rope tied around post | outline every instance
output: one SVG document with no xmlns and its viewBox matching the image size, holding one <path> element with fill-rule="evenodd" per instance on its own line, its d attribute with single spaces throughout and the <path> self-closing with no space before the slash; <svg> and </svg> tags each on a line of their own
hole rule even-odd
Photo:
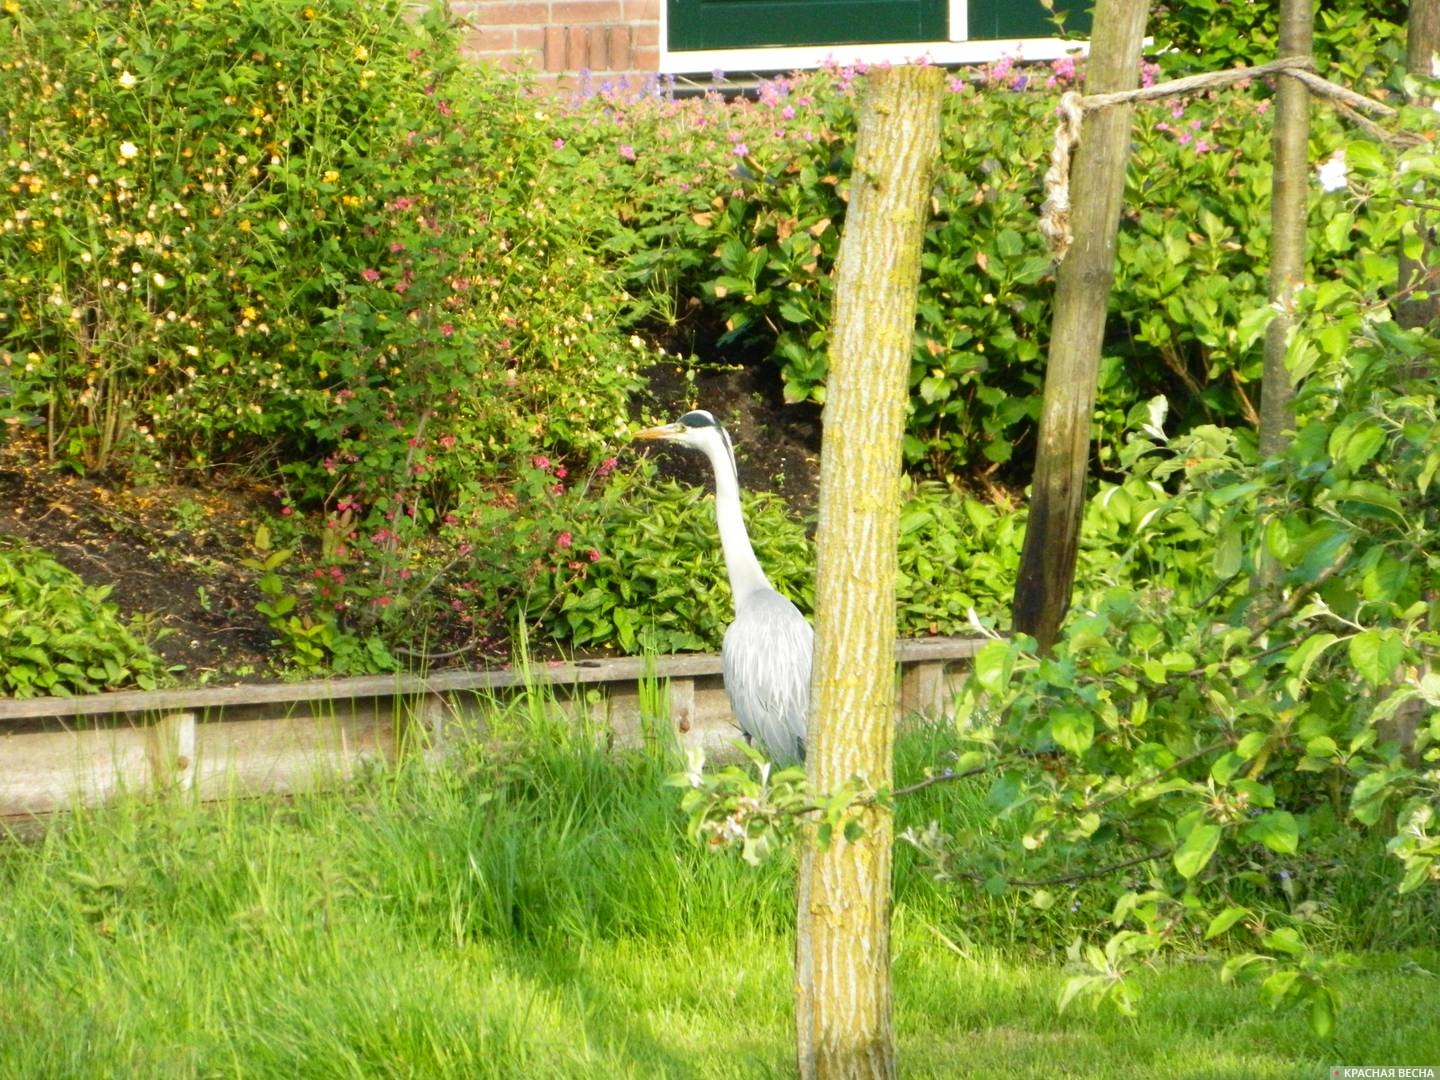
<svg viewBox="0 0 1440 1080">
<path fill-rule="evenodd" d="M 1057 110 L 1058 117 L 1056 134 L 1050 157 L 1050 164 L 1044 179 L 1046 197 L 1042 205 L 1039 228 L 1057 262 L 1063 260 L 1073 240 L 1070 224 L 1069 176 L 1072 150 L 1080 141 L 1083 118 L 1083 98 L 1078 92 L 1069 91 L 1062 95 Z"/>
<path fill-rule="evenodd" d="M 1198 74 L 1128 91 L 1083 96 L 1073 90 L 1063 94 L 1057 107 L 1056 133 L 1044 182 L 1046 194 L 1038 226 L 1058 264 L 1063 260 L 1071 245 L 1069 176 L 1072 153 L 1080 141 L 1085 111 L 1123 104 L 1186 96 L 1231 86 L 1276 73 L 1301 80 L 1317 96 L 1327 100 L 1359 123 L 1371 125 L 1360 113 L 1370 113 L 1387 119 L 1398 114 L 1394 108 L 1322 78 L 1314 72 L 1311 56 L 1282 58 L 1259 65 Z M 1399 133 L 1381 132 L 1388 138 L 1404 138 Z"/>
</svg>

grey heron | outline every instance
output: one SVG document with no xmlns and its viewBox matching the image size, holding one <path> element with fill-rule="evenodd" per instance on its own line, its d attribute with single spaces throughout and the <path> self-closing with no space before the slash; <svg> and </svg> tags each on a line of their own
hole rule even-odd
<svg viewBox="0 0 1440 1080">
<path fill-rule="evenodd" d="M 779 766 L 803 762 L 813 649 L 813 628 L 792 602 L 774 589 L 755 556 L 743 516 L 737 470 L 730 437 L 714 416 L 705 410 L 689 411 L 676 422 L 643 430 L 634 436 L 640 440 L 661 440 L 700 450 L 709 460 L 715 476 L 715 513 L 736 615 L 724 634 L 722 653 L 723 679 L 731 707 L 747 742 L 756 743 Z"/>
</svg>

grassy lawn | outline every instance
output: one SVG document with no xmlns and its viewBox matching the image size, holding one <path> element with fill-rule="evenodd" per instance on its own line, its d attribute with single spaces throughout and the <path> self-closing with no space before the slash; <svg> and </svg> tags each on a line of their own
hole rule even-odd
<svg viewBox="0 0 1440 1080">
<path fill-rule="evenodd" d="M 545 732 L 530 733 L 553 749 L 436 772 L 413 767 L 373 776 L 353 791 L 271 802 L 125 804 L 83 816 L 35 844 L 0 844 L 0 986 L 6 987 L 6 1021 L 0 1025 L 0 1077 L 782 1077 L 792 1075 L 790 972 L 791 868 L 782 861 L 757 869 L 695 849 L 683 836 L 660 760 L 610 756 Z M 1058 1015 L 1054 996 L 1066 976 L 1062 955 L 1013 944 L 1015 927 L 996 925 L 992 941 L 979 943 L 973 927 L 1011 918 L 1002 903 L 966 899 L 919 879 L 902 857 L 895 923 L 895 980 L 901 1067 L 907 1077 L 1322 1077 L 1327 1064 L 1440 1064 L 1440 951 L 1365 953 L 1341 984 L 1344 1007 L 1334 1041 L 1317 1040 L 1298 1013 L 1271 1013 L 1254 987 L 1221 987 L 1210 963 L 1181 963 L 1143 976 L 1140 1015 L 1133 1020 L 1083 1007 Z M 974 904 L 993 903 L 977 923 Z"/>
</svg>

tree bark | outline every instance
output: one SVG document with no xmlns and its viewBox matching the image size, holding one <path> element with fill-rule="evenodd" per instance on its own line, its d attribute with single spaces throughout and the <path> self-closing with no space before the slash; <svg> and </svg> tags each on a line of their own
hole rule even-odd
<svg viewBox="0 0 1440 1080">
<path fill-rule="evenodd" d="M 1434 70 L 1434 59 L 1440 51 L 1440 0 L 1411 0 L 1407 25 L 1406 70 L 1413 75 L 1428 79 L 1440 73 Z"/>
<path fill-rule="evenodd" d="M 845 229 L 837 259 L 835 301 L 825 410 L 817 543 L 816 642 L 807 743 L 808 777 L 817 792 L 830 793 L 856 778 L 871 792 L 892 787 L 896 554 L 902 438 L 913 342 L 921 250 L 939 141 L 943 72 L 932 67 L 901 67 L 872 74 L 862 107 Z M 838 827 L 827 846 L 819 846 L 812 826 L 802 852 L 798 884 L 795 1000 L 799 1075 L 806 1080 L 895 1076 L 889 954 L 892 825 L 888 809 L 864 804 L 849 813 L 864 832 L 849 842 Z"/>
<path fill-rule="evenodd" d="M 1433 229 L 1427 225 L 1425 211 L 1416 211 L 1416 226 L 1422 237 L 1422 255 L 1418 259 L 1405 254 L 1402 243 L 1398 276 L 1399 298 L 1395 306 L 1395 318 L 1400 325 L 1407 327 L 1424 327 L 1440 319 L 1440 287 L 1429 280 L 1435 262 Z M 1435 71 L 1436 57 L 1440 50 L 1440 0 L 1411 0 L 1407 25 L 1406 69 L 1411 75 L 1428 80 L 1440 73 Z M 1415 104 L 1430 105 L 1432 101 L 1428 94 L 1415 97 Z"/>
<path fill-rule="evenodd" d="M 1308 153 L 1310 94 L 1302 81 L 1281 75 L 1277 90 L 1273 142 L 1271 269 L 1269 299 L 1278 312 L 1266 329 L 1261 395 L 1259 445 L 1262 456 L 1270 456 L 1286 448 L 1294 424 L 1293 387 L 1285 361 L 1288 338 L 1294 324 L 1292 312 L 1295 293 L 1305 280 L 1306 226 L 1310 176 Z M 1278 57 L 1307 56 L 1312 52 L 1313 17 L 1312 0 L 1281 0 Z"/>
<path fill-rule="evenodd" d="M 1052 648 L 1067 609 L 1074 580 L 1078 536 L 1084 501 L 1098 368 L 1115 260 L 1116 234 L 1123 201 L 1133 105 L 1120 105 L 1085 112 L 1080 143 L 1071 172 L 1071 221 L 1076 240 L 1058 270 L 1055 302 L 1027 530 L 1012 608 L 1014 630 L 1034 636 L 1043 651 Z M 1097 0 L 1085 88 L 1091 94 L 1129 90 L 1137 86 L 1148 3 L 1135 0 Z"/>
</svg>

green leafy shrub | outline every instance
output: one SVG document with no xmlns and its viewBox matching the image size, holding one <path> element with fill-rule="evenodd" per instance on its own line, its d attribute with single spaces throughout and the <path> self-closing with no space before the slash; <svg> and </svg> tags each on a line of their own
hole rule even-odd
<svg viewBox="0 0 1440 1080">
<path fill-rule="evenodd" d="M 1182 74 L 1264 63 L 1274 58 L 1278 33 L 1278 6 L 1266 4 L 1235 6 L 1215 0 L 1187 0 L 1155 4 L 1147 29 L 1153 38 L 1155 54 L 1167 71 Z M 1396 0 L 1322 0 L 1317 6 L 1313 49 L 1325 75 L 1353 82 L 1373 80 L 1377 71 L 1386 71 L 1399 57 L 1409 6 Z"/>
<path fill-rule="evenodd" d="M 123 620 L 114 604 L 107 601 L 109 588 L 89 586 L 45 552 L 0 537 L 0 693 L 11 697 L 62 696 L 126 688 L 154 689 L 166 669 L 146 643 L 146 628 L 139 619 Z"/>
<path fill-rule="evenodd" d="M 570 118 L 572 147 L 613 163 L 604 190 L 623 227 L 612 243 L 654 316 L 682 334 L 697 323 L 697 306 L 723 329 L 715 348 L 746 347 L 778 366 L 789 400 L 823 401 L 833 262 L 846 208 L 860 71 L 841 68 L 766 81 L 754 101 L 672 100 L 607 92 L 581 102 Z M 995 472 L 1018 480 L 1032 451 L 1051 314 L 1054 262 L 1036 228 L 1054 130 L 1054 96 L 1077 78 L 1069 59 L 1039 69 L 1005 62 L 952 81 L 921 278 L 905 450 L 907 463 L 943 480 Z M 1115 471 L 1116 447 L 1131 409 L 1159 394 L 1168 397 L 1172 425 L 1254 423 L 1268 294 L 1264 268 L 1269 251 L 1269 91 L 1261 88 L 1143 106 L 1138 111 L 1097 406 L 1098 463 Z M 1316 280 L 1354 276 L 1358 260 L 1394 260 L 1395 207 L 1355 201 L 1341 211 L 1317 201 L 1308 241 Z M 1332 29 L 1338 54 L 1359 36 L 1392 43 L 1399 28 L 1346 20 Z M 1343 135 L 1331 112 L 1317 109 L 1313 126 L 1317 160 L 1339 147 Z"/>
</svg>

